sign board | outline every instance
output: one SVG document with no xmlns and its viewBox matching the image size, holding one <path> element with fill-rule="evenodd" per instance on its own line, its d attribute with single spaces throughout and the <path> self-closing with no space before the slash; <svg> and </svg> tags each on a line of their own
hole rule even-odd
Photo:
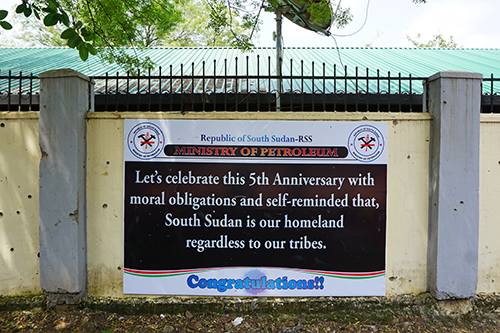
<svg viewBox="0 0 500 333">
<path fill-rule="evenodd" d="M 131 294 L 250 296 L 384 296 L 385 292 L 386 191 L 387 165 L 387 124 L 376 122 L 182 120 L 125 120 L 124 149 L 124 260 L 123 293 Z"/>
</svg>

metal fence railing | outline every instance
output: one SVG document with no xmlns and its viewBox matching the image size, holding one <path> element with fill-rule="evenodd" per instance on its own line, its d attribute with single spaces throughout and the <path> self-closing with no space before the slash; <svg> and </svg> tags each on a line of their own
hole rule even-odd
<svg viewBox="0 0 500 333">
<path fill-rule="evenodd" d="M 500 78 L 495 78 L 492 73 L 491 76 L 487 78 L 483 78 L 482 89 L 482 96 L 481 100 L 482 104 L 481 113 L 500 113 Z"/>
<path fill-rule="evenodd" d="M 18 75 L 12 74 L 10 70 L 7 75 L 0 75 L 0 111 L 39 111 L 39 78 L 31 73 L 27 75 L 20 72 Z"/>
<path fill-rule="evenodd" d="M 121 76 L 117 74 L 93 77 L 95 84 L 95 93 L 96 111 L 218 111 L 393 111 L 422 112 L 422 83 L 426 78 L 394 76 L 382 76 L 379 72 L 374 76 L 363 75 L 347 76 L 327 75 L 323 72 L 318 75 L 289 74 L 280 76 L 272 75 L 229 75 L 185 74 L 174 75 L 171 67 L 165 75 L 161 68 L 156 75 L 149 73 L 145 75 L 138 73 Z"/>
<path fill-rule="evenodd" d="M 194 71 L 194 64 L 186 70 L 182 65 L 176 72 L 172 67 L 146 73 L 108 74 L 92 77 L 93 84 L 94 111 L 225 111 L 312 111 L 407 112 L 424 112 L 425 108 L 425 93 L 427 78 L 397 75 L 389 73 L 371 72 L 367 70 L 362 73 L 356 68 L 350 76 L 341 75 L 335 66 L 328 73 L 323 63 L 316 72 L 314 64 L 307 74 L 299 68 L 298 73 L 290 72 L 279 77 L 270 72 L 257 75 L 238 75 L 238 70 L 229 70 L 226 62 L 221 72 L 214 61 L 212 72 L 203 64 L 200 72 Z M 40 83 L 37 75 L 8 72 L 8 75 L 0 75 L 0 111 L 38 111 Z M 483 79 L 481 113 L 500 113 L 500 79 L 492 76 Z M 348 73 L 347 68 L 342 68 L 342 73 Z"/>
</svg>

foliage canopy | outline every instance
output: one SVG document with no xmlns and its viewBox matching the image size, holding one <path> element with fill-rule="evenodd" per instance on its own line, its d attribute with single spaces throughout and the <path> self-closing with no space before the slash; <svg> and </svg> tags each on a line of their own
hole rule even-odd
<svg viewBox="0 0 500 333">
<path fill-rule="evenodd" d="M 71 48 L 77 49 L 82 60 L 88 60 L 89 54 L 98 55 L 109 62 L 116 62 L 128 69 L 150 67 L 154 64 L 149 58 L 142 59 L 137 51 L 133 56 L 127 53 L 120 47 L 131 46 L 138 51 L 142 48 L 161 45 L 172 45 L 187 46 L 202 45 L 209 46 L 230 45 L 245 49 L 252 48 L 252 40 L 261 23 L 259 19 L 262 10 L 273 11 L 291 1 L 299 3 L 318 21 L 328 20 L 337 28 L 341 28 L 348 24 L 352 17 L 348 8 L 343 8 L 333 0 L 118 0 L 18 0 L 22 2 L 15 8 L 15 13 L 33 19 L 29 22 L 39 22 L 38 26 L 48 27 L 54 33 L 60 32 L 60 38 Z M 0 26 L 4 29 L 12 29 L 12 25 L 6 19 L 9 13 L 7 10 L 0 10 Z M 411 0 L 415 3 L 425 3 L 427 0 Z M 326 11 L 324 6 L 329 6 L 332 10 Z M 325 17 L 326 13 L 331 13 L 331 17 Z"/>
</svg>

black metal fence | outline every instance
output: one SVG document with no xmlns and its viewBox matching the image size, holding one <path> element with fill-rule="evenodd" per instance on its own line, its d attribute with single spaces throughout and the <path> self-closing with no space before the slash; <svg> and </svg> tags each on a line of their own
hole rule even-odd
<svg viewBox="0 0 500 333">
<path fill-rule="evenodd" d="M 27 75 L 21 72 L 17 75 L 13 74 L 9 70 L 8 75 L 0 75 L 0 111 L 39 111 L 39 78 L 31 73 Z"/>
<path fill-rule="evenodd" d="M 263 75 L 228 75 L 226 70 L 223 74 L 206 75 L 204 68 L 201 74 L 184 73 L 182 66 L 180 72 L 174 74 L 171 66 L 166 71 L 159 68 L 157 72 L 118 74 L 91 77 L 93 82 L 95 111 L 186 111 L 235 111 L 258 111 L 262 112 L 277 111 L 291 112 L 296 111 L 326 112 L 332 111 L 387 112 L 424 112 L 427 78 L 386 74 L 382 75 L 378 70 L 373 76 L 368 70 L 361 75 L 356 68 L 353 76 L 335 75 L 338 70 L 334 69 L 333 75 L 327 75 L 324 69 L 315 75 L 314 71 L 308 75 L 291 73 L 279 76 L 269 74 Z M 13 74 L 9 71 L 8 75 L 0 75 L 0 111 L 39 111 L 39 78 L 32 74 Z M 500 113 L 500 79 L 492 76 L 483 80 L 482 113 Z"/>
<path fill-rule="evenodd" d="M 493 74 L 488 78 L 483 78 L 482 89 L 482 96 L 481 100 L 482 102 L 481 113 L 500 113 L 500 93 L 499 88 L 500 82 L 500 78 L 494 78 Z"/>
<path fill-rule="evenodd" d="M 109 75 L 93 77 L 94 83 L 96 111 L 250 111 L 395 111 L 422 112 L 422 93 L 414 92 L 422 89 L 422 83 L 427 78 L 382 76 L 378 72 L 376 76 L 342 76 L 312 75 L 243 75 L 173 75 L 171 67 L 164 76 L 161 67 L 157 75 L 136 73 L 136 75 Z M 414 89 L 414 85 L 419 85 L 418 89 Z"/>
</svg>

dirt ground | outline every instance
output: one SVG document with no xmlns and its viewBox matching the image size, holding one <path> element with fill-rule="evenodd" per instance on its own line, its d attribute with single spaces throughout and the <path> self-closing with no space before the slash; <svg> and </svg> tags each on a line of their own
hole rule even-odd
<svg viewBox="0 0 500 333">
<path fill-rule="evenodd" d="M 390 323 L 346 322 L 334 316 L 325 320 L 314 319 L 302 320 L 287 319 L 287 316 L 256 316 L 218 315 L 210 313 L 192 313 L 188 311 L 175 315 L 166 314 L 144 315 L 122 315 L 100 311 L 92 311 L 88 309 L 57 310 L 44 310 L 35 308 L 29 311 L 18 311 L 0 312 L 0 332 L 96 332 L 101 333 L 124 332 L 162 332 L 166 333 L 181 332 L 261 332 L 278 333 L 309 332 L 313 333 L 326 332 L 332 333 L 365 332 L 498 332 L 500 328 L 500 319 L 496 316 L 474 316 L 470 314 L 447 318 L 446 320 L 426 319 L 416 316 L 395 316 Z"/>
</svg>

